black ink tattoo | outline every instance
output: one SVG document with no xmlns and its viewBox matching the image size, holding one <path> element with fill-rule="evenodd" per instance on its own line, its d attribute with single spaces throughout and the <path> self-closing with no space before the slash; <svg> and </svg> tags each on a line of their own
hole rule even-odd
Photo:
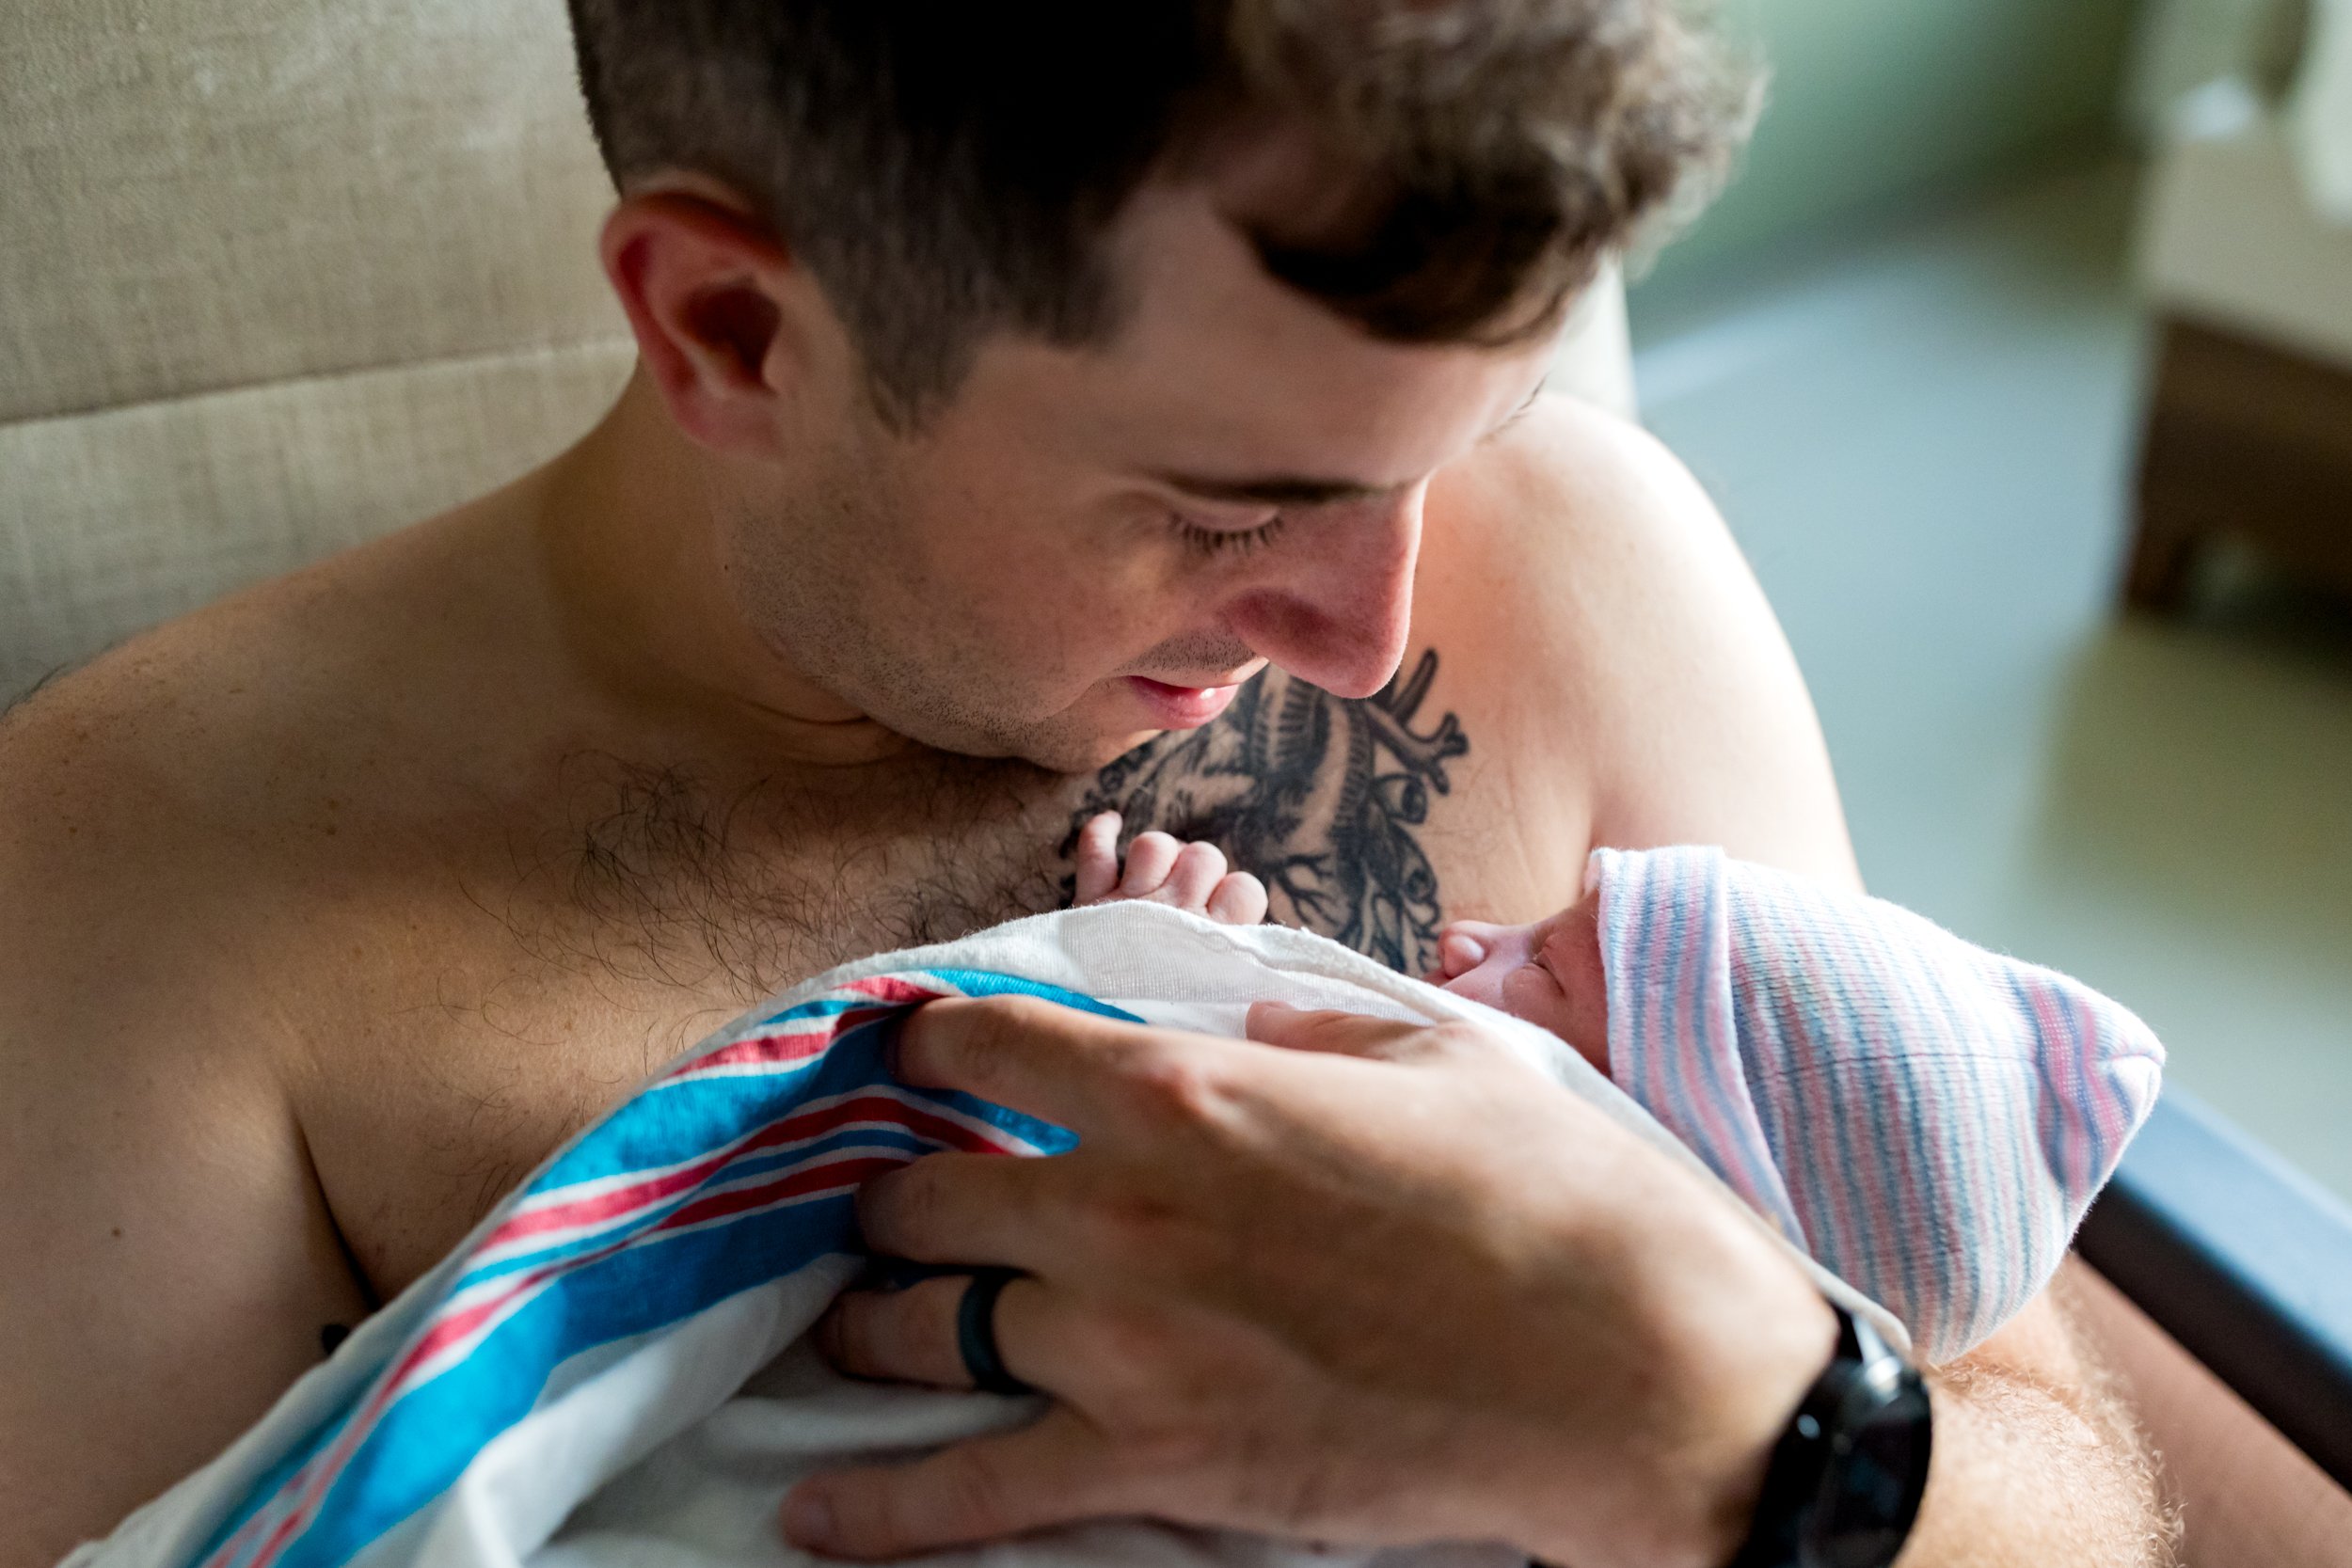
<svg viewBox="0 0 2352 1568">
<path fill-rule="evenodd" d="M 1368 700 L 1342 700 L 1273 669 L 1244 689 L 1224 716 L 1198 731 L 1165 736 L 1102 769 L 1074 817 L 1063 856 L 1073 852 L 1077 829 L 1101 810 L 1120 811 L 1130 834 L 1152 829 L 1219 845 L 1237 869 L 1254 872 L 1267 883 L 1273 917 L 1317 930 L 1402 971 L 1420 974 L 1434 966 L 1441 906 L 1437 875 L 1415 832 L 1427 821 L 1431 795 L 1450 793 L 1446 763 L 1468 752 L 1470 742 L 1451 711 L 1429 732 L 1413 726 L 1438 668 L 1437 653 L 1425 650 L 1413 669 Z"/>
</svg>

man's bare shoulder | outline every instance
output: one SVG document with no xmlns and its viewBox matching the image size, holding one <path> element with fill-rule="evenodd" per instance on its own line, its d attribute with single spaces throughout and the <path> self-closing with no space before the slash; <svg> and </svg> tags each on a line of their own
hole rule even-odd
<svg viewBox="0 0 2352 1568">
<path fill-rule="evenodd" d="M 327 827 L 316 820 L 318 668 L 298 656 L 333 643 L 296 636 L 311 584 L 210 610 L 141 637 L 39 691 L 0 719 L 0 1068 L 11 1088 L 0 1101 L 0 1275 L 41 1280 L 41 1291 L 0 1295 L 0 1497 L 28 1560 L 49 1560 L 209 1455 L 317 1356 L 320 1326 L 363 1310 L 291 1114 L 276 1045 L 285 1013 L 257 961 L 269 935 L 304 918 L 287 876 L 289 841 Z"/>
<path fill-rule="evenodd" d="M 267 1009 L 253 1007 L 258 943 L 304 914 L 297 894 L 362 849 L 344 820 L 369 788 L 380 795 L 400 748 L 401 673 L 384 655 L 390 627 L 414 621 L 389 584 L 405 545 L 386 540 L 246 592 L 135 637 L 0 713 L 0 1033 L 24 1045 L 29 1010 L 45 1020 L 33 1034 L 100 1038 L 119 1021 L 112 1051 L 153 1050 L 174 1031 L 127 1027 L 178 1018 L 182 1041 L 199 1035 L 214 990 L 234 986 L 248 1004 L 206 1046 L 215 1056 L 258 1045 Z"/>
<path fill-rule="evenodd" d="M 57 786 L 70 775 L 98 792 L 93 806 L 122 798 L 152 805 L 160 793 L 185 805 L 254 803 L 251 786 L 264 776 L 285 785 L 288 768 L 312 768 L 336 755 L 364 752 L 374 723 L 390 720 L 399 710 L 398 696 L 425 661 L 414 655 L 447 635 L 416 583 L 425 557 L 453 557 L 452 519 L 442 519 L 350 550 L 251 588 L 138 635 L 40 688 L 0 720 L 0 785 L 34 773 Z"/>
<path fill-rule="evenodd" d="M 148 942 L 180 927 L 201 924 L 248 893 L 250 837 L 283 790 L 277 779 L 294 733 L 303 675 L 272 676 L 267 667 L 278 660 L 300 671 L 305 661 L 287 637 L 261 630 L 272 617 L 233 600 L 149 631 L 41 688 L 0 720 L 0 907 L 46 911 L 40 926 L 60 937 L 111 927 L 138 911 L 125 937 Z M 25 950 L 21 933 L 10 948 L 20 961 Z"/>
<path fill-rule="evenodd" d="M 1850 879 L 1855 875 L 1818 723 L 1785 637 L 1718 511 L 1680 461 L 1640 427 L 1584 403 L 1552 394 L 1441 478 L 1432 497 L 1426 610 L 1432 633 L 1463 650 L 1464 661 L 1511 683 L 1535 754 L 1588 787 L 1595 843 L 1711 842 L 1747 856 Z"/>
<path fill-rule="evenodd" d="M 38 690 L 0 719 L 0 879 L 27 878 L 74 897 L 111 900 L 135 891 L 151 932 L 206 926 L 230 908 L 249 923 L 275 882 L 318 879 L 320 869 L 361 855 L 386 811 L 416 802 L 429 779 L 452 784 L 453 759 L 479 759 L 473 736 L 504 734 L 495 717 L 473 711 L 493 689 L 508 709 L 530 706 L 512 650 L 529 615 L 502 610 L 477 585 L 511 564 L 485 559 L 511 546 L 503 531 L 462 512 L 403 531 L 255 587 L 137 636 Z"/>
<path fill-rule="evenodd" d="M 1581 670 L 1603 662 L 1621 668 L 1590 695 L 1619 696 L 1627 680 L 1652 671 L 1649 644 L 1691 617 L 1734 610 L 1749 623 L 1772 624 L 1721 515 L 1684 466 L 1645 430 L 1600 408 L 1563 395 L 1550 394 L 1443 475 L 1434 498 L 1431 557 L 1449 570 L 1457 546 L 1473 575 L 1464 585 L 1519 612 L 1510 636 L 1521 650 L 1538 647 Z"/>
</svg>

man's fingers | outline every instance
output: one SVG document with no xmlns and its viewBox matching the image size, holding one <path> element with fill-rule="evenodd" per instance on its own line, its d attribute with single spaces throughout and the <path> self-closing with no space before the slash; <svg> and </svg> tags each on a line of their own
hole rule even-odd
<svg viewBox="0 0 2352 1568">
<path fill-rule="evenodd" d="M 900 1080 L 920 1086 L 959 1089 L 1080 1132 L 1114 1114 L 1117 1071 L 1149 1036 L 1143 1027 L 1034 997 L 998 996 L 983 998 L 946 998 L 922 1005 L 905 1021 L 898 1039 L 894 1066 Z"/>
<path fill-rule="evenodd" d="M 1075 851 L 1074 900 L 1080 906 L 1102 901 L 1110 895 L 1119 880 L 1118 838 L 1123 823 L 1118 813 L 1104 812 L 1089 820 L 1081 830 Z"/>
<path fill-rule="evenodd" d="M 827 1556 L 858 1560 L 892 1559 L 1023 1532 L 1122 1511 L 1118 1468 L 1107 1445 L 1077 1413 L 1057 1404 L 1029 1427 L 961 1443 L 913 1463 L 850 1468 L 812 1477 L 792 1490 L 782 1506 L 781 1524 L 787 1539 L 801 1548 Z"/>
<path fill-rule="evenodd" d="M 1054 1218 L 1062 1212 L 1052 1199 L 1061 1171 L 1058 1160 L 1011 1159 L 994 1155 L 948 1152 L 934 1154 L 870 1179 L 857 1195 L 857 1213 L 866 1245 L 878 1254 L 930 1264 L 983 1264 L 1034 1269 L 1057 1241 Z"/>
<path fill-rule="evenodd" d="M 974 1285 L 970 1275 L 934 1276 L 899 1291 L 857 1291 L 839 1296 L 820 1324 L 818 1338 L 828 1359 L 840 1370 L 855 1377 L 959 1388 L 974 1386 L 960 1349 L 959 1314 L 963 1299 Z M 1041 1370 L 1033 1365 L 1043 1287 L 1031 1278 L 1007 1282 L 994 1302 L 993 1323 L 1001 1360 L 1013 1375 L 1031 1382 Z"/>
<path fill-rule="evenodd" d="M 1206 913 L 1221 923 L 1242 926 L 1255 926 L 1264 920 L 1270 905 L 1265 885 L 1254 875 L 1244 872 L 1230 874 L 1222 878 L 1207 901 Z"/>
<path fill-rule="evenodd" d="M 1183 850 L 1183 845 L 1169 834 L 1154 831 L 1136 835 L 1128 847 L 1125 868 L 1117 891 L 1122 897 L 1142 897 L 1156 892 L 1166 883 Z"/>
<path fill-rule="evenodd" d="M 1161 893 L 1162 899 L 1184 909 L 1205 912 L 1208 900 L 1229 869 L 1225 854 L 1215 846 L 1201 841 L 1183 845 Z"/>
<path fill-rule="evenodd" d="M 1247 1037 L 1260 1043 L 1294 1050 L 1397 1061 L 1420 1059 L 1443 1052 L 1445 1041 L 1434 1026 L 1399 1022 L 1338 1011 L 1308 1011 L 1271 1002 L 1252 1005 L 1246 1023 Z"/>
</svg>

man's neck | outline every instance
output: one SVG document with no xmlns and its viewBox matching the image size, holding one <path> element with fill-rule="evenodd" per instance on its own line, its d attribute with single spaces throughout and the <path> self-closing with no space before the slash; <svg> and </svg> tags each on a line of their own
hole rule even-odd
<svg viewBox="0 0 2352 1568">
<path fill-rule="evenodd" d="M 704 720 L 772 760 L 824 766 L 856 765 L 905 752 L 915 745 L 798 673 L 748 626 L 725 586 L 720 531 L 726 479 L 718 461 L 680 434 L 642 370 L 600 426 L 547 470 L 535 524 L 570 652 L 586 679 L 627 705 Z"/>
</svg>

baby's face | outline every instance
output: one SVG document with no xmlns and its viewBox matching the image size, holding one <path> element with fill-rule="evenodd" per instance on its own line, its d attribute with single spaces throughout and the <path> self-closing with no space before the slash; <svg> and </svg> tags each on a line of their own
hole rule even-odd
<svg viewBox="0 0 2352 1568">
<path fill-rule="evenodd" d="M 1455 922 L 1443 929 L 1439 937 L 1439 973 L 1433 977 L 1447 990 L 1466 996 L 1557 1033 L 1563 1033 L 1568 1022 L 1568 990 L 1553 961 L 1565 955 L 1547 950 L 1565 946 L 1564 927 L 1568 911 L 1546 920 L 1527 925 L 1503 926 L 1470 921 Z"/>
<path fill-rule="evenodd" d="M 1450 991 L 1484 1003 L 1555 1034 L 1606 1070 L 1607 1040 L 1606 981 L 1599 957 L 1595 906 L 1588 900 L 1542 921 L 1511 927 L 1465 920 L 1449 925 L 1438 934 L 1439 968 L 1430 978 Z"/>
</svg>

